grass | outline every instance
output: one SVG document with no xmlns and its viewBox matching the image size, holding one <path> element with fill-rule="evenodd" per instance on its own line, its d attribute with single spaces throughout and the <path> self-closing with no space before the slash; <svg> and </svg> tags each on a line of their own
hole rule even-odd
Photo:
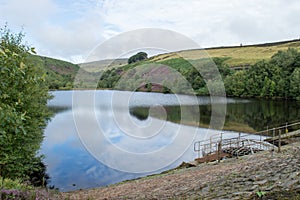
<svg viewBox="0 0 300 200">
<path fill-rule="evenodd" d="M 110 59 L 97 61 L 86 63 L 79 64 L 79 66 L 89 72 L 98 72 L 102 70 L 106 70 L 108 69 L 121 67 L 127 64 L 127 60 L 129 60 L 125 58 L 121 58 L 119 59 Z"/>
<path fill-rule="evenodd" d="M 192 50 L 181 51 L 158 55 L 151 58 L 150 59 L 154 61 L 161 61 L 180 57 L 178 56 L 182 56 L 188 60 L 196 60 L 205 57 L 214 57 L 229 58 L 224 62 L 232 67 L 243 66 L 253 64 L 260 60 L 264 59 L 268 60 L 276 53 L 280 50 L 286 50 L 289 48 L 295 48 L 300 50 L 300 40 L 295 40 L 289 41 L 284 42 L 255 45 L 243 46 L 227 47 L 209 48 L 204 50 L 200 49 Z"/>
</svg>

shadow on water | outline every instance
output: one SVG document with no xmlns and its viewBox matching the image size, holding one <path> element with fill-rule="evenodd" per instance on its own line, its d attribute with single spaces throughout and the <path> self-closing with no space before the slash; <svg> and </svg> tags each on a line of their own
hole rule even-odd
<svg viewBox="0 0 300 200">
<path fill-rule="evenodd" d="M 250 132 L 252 133 L 283 125 L 288 122 L 289 123 L 293 122 L 299 119 L 300 115 L 300 102 L 295 101 L 251 100 L 246 102 L 228 103 L 227 108 L 224 127 L 220 129 L 245 132 Z M 167 114 L 167 120 L 172 122 L 202 127 L 206 128 L 210 126 L 211 120 L 212 107 L 211 103 L 206 105 L 199 105 L 200 116 L 200 124 L 187 116 L 182 118 L 181 113 L 182 107 L 187 107 L 192 114 L 196 110 L 194 106 L 164 106 L 164 108 Z M 160 116 L 154 112 L 149 114 L 149 107 L 134 107 L 130 109 L 130 114 L 141 120 L 147 119 L 150 114 L 152 117 L 160 118 Z M 223 110 L 214 117 L 214 120 L 222 120 Z M 219 129 L 221 127 L 209 127 Z"/>
</svg>

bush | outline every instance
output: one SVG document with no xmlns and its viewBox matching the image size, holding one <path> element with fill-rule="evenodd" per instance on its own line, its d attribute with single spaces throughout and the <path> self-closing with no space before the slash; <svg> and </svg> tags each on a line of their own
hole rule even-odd
<svg viewBox="0 0 300 200">
<path fill-rule="evenodd" d="M 42 158 L 37 156 L 37 152 L 43 139 L 43 131 L 51 114 L 47 107 L 47 102 L 50 98 L 45 80 L 45 75 L 41 68 L 34 65 L 29 61 L 28 57 L 31 53 L 35 53 L 34 48 L 30 48 L 22 43 L 23 33 L 14 34 L 6 27 L 0 30 L 0 77 L 1 81 L 0 86 L 0 176 L 6 178 L 27 180 L 32 171 L 42 170 L 37 168 L 38 164 Z"/>
</svg>

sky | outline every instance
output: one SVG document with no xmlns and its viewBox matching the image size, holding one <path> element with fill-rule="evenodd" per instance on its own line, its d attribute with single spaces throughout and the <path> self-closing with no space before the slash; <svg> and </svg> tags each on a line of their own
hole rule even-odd
<svg viewBox="0 0 300 200">
<path fill-rule="evenodd" d="M 111 38 L 125 32 L 143 28 L 160 28 L 175 31 L 184 35 L 198 43 L 203 48 L 220 46 L 243 45 L 277 41 L 295 39 L 300 39 L 300 0 L 294 0 L 201 0 L 126 0 L 4 0 L 0 0 L 0 28 L 7 23 L 10 29 L 17 33 L 23 29 L 26 35 L 25 40 L 37 50 L 38 54 L 81 64 L 97 46 Z"/>
</svg>

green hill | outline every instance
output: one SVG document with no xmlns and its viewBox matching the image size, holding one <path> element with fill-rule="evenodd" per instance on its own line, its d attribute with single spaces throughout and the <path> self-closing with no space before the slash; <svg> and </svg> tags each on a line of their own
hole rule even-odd
<svg viewBox="0 0 300 200">
<path fill-rule="evenodd" d="M 71 89 L 73 84 L 74 79 L 79 69 L 79 66 L 75 64 L 68 62 L 60 60 L 47 57 L 40 56 L 34 55 L 30 55 L 29 59 L 36 65 L 44 69 L 46 73 L 46 81 L 48 82 L 50 90 L 51 89 Z"/>
<path fill-rule="evenodd" d="M 151 57 L 146 61 L 130 64 L 128 66 L 126 58 L 120 59 L 114 59 L 97 61 L 89 63 L 76 64 L 56 59 L 35 55 L 31 55 L 30 58 L 33 63 L 45 69 L 47 75 L 46 78 L 50 89 L 72 89 L 75 76 L 80 68 L 87 74 L 86 78 L 83 77 L 82 81 L 81 88 L 88 88 L 93 86 L 89 82 L 92 76 L 94 81 L 100 78 L 98 88 L 113 88 L 123 74 L 141 64 L 146 63 L 153 63 L 167 65 L 175 69 L 185 76 L 189 81 L 195 83 L 192 80 L 196 78 L 196 74 L 191 69 L 191 65 L 179 56 L 181 56 L 192 62 L 198 62 L 203 56 L 213 58 L 217 65 L 221 67 L 224 72 L 225 73 L 233 73 L 228 71 L 229 70 L 223 67 L 225 66 L 237 69 L 250 66 L 261 60 L 271 60 L 271 57 L 279 51 L 286 50 L 290 47 L 300 51 L 300 39 L 294 40 L 271 43 L 241 46 L 217 47 L 212 48 L 187 50 L 162 54 Z M 137 78 L 143 74 L 147 74 L 149 72 L 139 72 L 135 78 Z M 151 87 L 145 83 L 141 83 L 139 84 L 146 84 L 141 88 L 148 91 L 149 89 L 143 87 L 146 86 Z M 199 94 L 204 94 L 208 91 L 199 90 Z M 160 91 L 164 88 L 157 88 L 156 86 L 157 91 Z M 155 73 L 167 73 L 159 71 Z M 104 72 L 100 76 L 100 72 Z M 129 82 L 123 84 L 130 84 Z"/>
<path fill-rule="evenodd" d="M 256 45 L 233 47 L 221 47 L 217 48 L 188 50 L 158 55 L 142 61 L 115 68 L 110 68 L 103 73 L 98 83 L 98 88 L 108 88 L 120 90 L 130 90 L 161 92 L 167 93 L 172 92 L 179 93 L 203 95 L 209 95 L 213 91 L 213 95 L 222 95 L 222 85 L 225 83 L 226 95 L 230 96 L 243 97 L 277 98 L 294 99 L 300 100 L 300 40 L 289 41 Z M 211 57 L 217 66 L 222 78 L 223 79 L 219 79 L 211 61 Z M 181 77 L 175 76 L 174 70 L 179 73 Z M 152 81 L 160 77 L 158 84 Z M 197 70 L 192 66 L 199 66 Z"/>
</svg>

